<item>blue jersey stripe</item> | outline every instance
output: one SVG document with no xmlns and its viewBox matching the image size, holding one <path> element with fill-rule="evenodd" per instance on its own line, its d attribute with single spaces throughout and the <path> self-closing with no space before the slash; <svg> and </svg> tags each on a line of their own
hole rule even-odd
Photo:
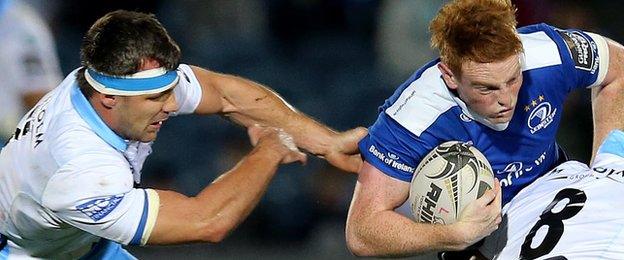
<svg viewBox="0 0 624 260">
<path fill-rule="evenodd" d="M 141 242 L 142 237 L 146 224 L 148 215 L 149 203 L 147 192 L 144 190 L 145 199 L 144 200 L 144 206 L 141 218 L 139 225 L 135 234 L 130 242 L 130 244 L 135 245 L 139 245 Z"/>
</svg>

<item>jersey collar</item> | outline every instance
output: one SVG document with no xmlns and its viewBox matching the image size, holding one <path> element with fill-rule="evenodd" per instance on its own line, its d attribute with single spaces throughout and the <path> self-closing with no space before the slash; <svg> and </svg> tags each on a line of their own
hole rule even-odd
<svg viewBox="0 0 624 260">
<path fill-rule="evenodd" d="M 86 98 L 78 88 L 77 84 L 74 84 L 71 91 L 71 101 L 75 109 L 83 120 L 87 123 L 96 134 L 110 145 L 119 151 L 124 152 L 127 148 L 127 142 L 110 129 L 98 115 Z"/>
<path fill-rule="evenodd" d="M 455 101 L 462 110 L 463 113 L 470 118 L 496 131 L 503 131 L 508 128 L 509 122 L 496 124 L 492 123 L 485 118 L 481 116 L 467 107 L 465 103 L 458 97 L 450 93 Z"/>
<path fill-rule="evenodd" d="M 599 148 L 597 153 L 608 153 L 616 155 L 624 158 L 624 132 L 616 129 L 611 131 L 605 139 Z"/>
</svg>

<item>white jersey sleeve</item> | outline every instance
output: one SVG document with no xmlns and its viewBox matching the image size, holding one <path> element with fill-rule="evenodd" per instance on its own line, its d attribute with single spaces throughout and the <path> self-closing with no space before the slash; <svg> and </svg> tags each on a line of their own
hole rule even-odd
<svg viewBox="0 0 624 260">
<path fill-rule="evenodd" d="M 74 159 L 59 168 L 57 172 L 49 181 L 42 195 L 42 205 L 52 211 L 54 215 L 71 225 L 95 235 L 124 244 L 137 244 L 144 245 L 147 241 L 154 225 L 158 213 L 159 203 L 158 195 L 154 190 L 133 188 L 133 180 L 129 168 L 120 159 L 102 154 L 87 154 Z"/>
<path fill-rule="evenodd" d="M 184 114 L 188 114 L 193 113 L 199 104 L 201 100 L 202 96 L 202 91 L 201 86 L 190 66 L 185 64 L 180 64 L 178 68 L 178 72 L 180 79 L 178 85 L 174 90 L 175 96 L 178 103 L 179 109 L 174 115 Z"/>
</svg>

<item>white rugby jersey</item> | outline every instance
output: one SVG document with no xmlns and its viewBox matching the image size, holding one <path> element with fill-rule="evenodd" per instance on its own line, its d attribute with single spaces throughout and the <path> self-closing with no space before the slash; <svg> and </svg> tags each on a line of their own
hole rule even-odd
<svg viewBox="0 0 624 260">
<path fill-rule="evenodd" d="M 2 107 L 0 111 L 0 139 L 10 137 L 21 116 L 26 112 L 27 108 L 23 108 L 22 95 L 29 92 L 46 92 L 58 85 L 62 78 L 60 67 L 53 38 L 46 24 L 35 11 L 19 1 L 5 0 L 0 0 L 0 47 L 0 67 L 3 73 L 0 83 L 0 103 Z"/>
<path fill-rule="evenodd" d="M 158 195 L 154 190 L 132 188 L 140 179 L 140 171 L 144 161 L 151 151 L 151 143 L 131 142 L 124 140 L 107 127 L 79 90 L 75 79 L 76 69 L 55 89 L 44 97 L 20 122 L 16 134 L 0 152 L 0 233 L 9 238 L 9 255 L 28 254 L 35 257 L 54 258 L 77 258 L 87 252 L 93 243 L 101 237 L 124 244 L 145 244 L 155 222 L 159 205 Z M 201 100 L 201 88 L 190 67 L 181 64 L 178 70 L 180 81 L 174 92 L 180 109 L 176 114 L 192 113 Z"/>
<path fill-rule="evenodd" d="M 503 208 L 504 220 L 499 229 L 486 239 L 481 251 L 487 258 L 506 259 L 624 259 L 624 211 L 621 206 L 621 201 L 624 196 L 624 131 L 615 131 L 610 134 L 601 147 L 591 168 L 584 164 L 572 161 L 563 163 L 524 189 L 509 203 Z"/>
</svg>

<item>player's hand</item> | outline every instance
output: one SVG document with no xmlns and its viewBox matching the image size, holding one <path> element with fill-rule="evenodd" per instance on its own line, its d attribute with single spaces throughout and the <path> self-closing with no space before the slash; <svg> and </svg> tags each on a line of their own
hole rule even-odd
<svg viewBox="0 0 624 260">
<path fill-rule="evenodd" d="M 339 133 L 333 138 L 332 144 L 326 154 L 320 156 L 325 158 L 332 165 L 342 170 L 355 173 L 359 172 L 363 164 L 358 147 L 358 143 L 368 132 L 366 128 L 358 127 L 347 131 Z"/>
<path fill-rule="evenodd" d="M 281 129 L 272 127 L 262 127 L 255 125 L 248 128 L 248 135 L 253 146 L 257 147 L 257 149 L 267 149 L 273 152 L 277 152 L 281 158 L 281 163 L 284 164 L 299 161 L 303 164 L 305 164 L 307 160 L 307 155 L 301 152 L 294 143 L 293 137 L 285 132 Z"/>
<path fill-rule="evenodd" d="M 462 212 L 458 221 L 452 225 L 456 225 L 460 241 L 462 241 L 465 248 L 477 242 L 490 234 L 497 229 L 502 220 L 501 211 L 501 204 L 502 198 L 500 183 L 495 178 L 494 185 L 494 190 L 487 190 L 482 196 L 482 197 L 469 204 Z"/>
</svg>

